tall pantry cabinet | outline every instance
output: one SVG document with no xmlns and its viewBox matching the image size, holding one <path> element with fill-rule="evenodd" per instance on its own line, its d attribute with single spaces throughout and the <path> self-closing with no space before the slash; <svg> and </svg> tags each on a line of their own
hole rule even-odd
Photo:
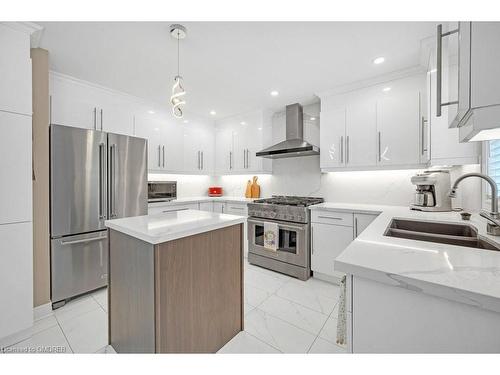
<svg viewBox="0 0 500 375">
<path fill-rule="evenodd" d="M 0 216 L 0 300 L 4 302 L 0 311 L 0 346 L 8 344 L 16 334 L 31 327 L 33 323 L 33 255 L 32 232 L 32 118 L 30 36 L 34 29 L 27 23 L 0 23 L 0 43 L 2 50 L 0 58 L 0 130 L 2 135 L 0 142 Z"/>
</svg>

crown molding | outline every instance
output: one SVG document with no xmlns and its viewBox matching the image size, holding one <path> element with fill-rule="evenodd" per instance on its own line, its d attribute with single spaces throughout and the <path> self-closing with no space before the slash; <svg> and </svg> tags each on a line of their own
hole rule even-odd
<svg viewBox="0 0 500 375">
<path fill-rule="evenodd" d="M 4 25 L 18 31 L 28 34 L 30 37 L 30 48 L 38 48 L 40 44 L 41 37 L 44 29 L 43 27 L 35 23 L 31 22 L 0 22 Z"/>
<path fill-rule="evenodd" d="M 341 85 L 326 91 L 316 93 L 317 96 L 321 98 L 326 97 L 343 94 L 360 89 L 369 87 L 412 76 L 425 73 L 427 69 L 421 65 L 417 65 L 409 68 L 391 72 L 387 74 L 364 80 L 357 81 L 349 84 Z"/>
</svg>

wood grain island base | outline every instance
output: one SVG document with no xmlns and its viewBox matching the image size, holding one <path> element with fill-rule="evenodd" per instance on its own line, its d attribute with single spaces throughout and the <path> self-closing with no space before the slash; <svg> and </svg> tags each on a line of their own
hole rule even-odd
<svg viewBox="0 0 500 375">
<path fill-rule="evenodd" d="M 242 243 L 243 223 L 225 227 L 156 244 L 152 244 L 124 233 L 109 228 L 109 343 L 119 353 L 215 353 L 238 333 L 243 330 L 243 258 Z"/>
</svg>

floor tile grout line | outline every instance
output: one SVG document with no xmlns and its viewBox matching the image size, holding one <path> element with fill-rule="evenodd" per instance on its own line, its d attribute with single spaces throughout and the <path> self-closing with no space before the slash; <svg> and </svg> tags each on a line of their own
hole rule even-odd
<svg viewBox="0 0 500 375">
<path fill-rule="evenodd" d="M 277 350 L 281 353 L 284 353 L 281 349 L 277 348 L 273 345 L 265 341 L 251 333 L 246 331 L 242 331 L 244 332 L 256 339 L 262 343 L 271 347 L 276 350 Z"/>
<path fill-rule="evenodd" d="M 76 353 L 71 345 L 70 341 L 67 336 L 63 328 L 60 324 L 56 316 L 56 320 L 58 324 L 59 328 L 61 331 L 72 353 Z"/>
</svg>

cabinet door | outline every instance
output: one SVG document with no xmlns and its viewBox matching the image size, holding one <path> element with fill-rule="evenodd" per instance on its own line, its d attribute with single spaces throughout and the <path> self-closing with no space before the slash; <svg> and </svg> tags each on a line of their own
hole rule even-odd
<svg viewBox="0 0 500 375">
<path fill-rule="evenodd" d="M 81 128 L 90 129 L 97 129 L 97 120 L 98 112 L 97 105 L 92 100 L 92 96 L 82 96 L 75 93 L 75 95 L 58 92 L 51 95 L 50 101 L 51 105 L 50 118 L 51 123 L 54 124 Z"/>
<path fill-rule="evenodd" d="M 312 223 L 311 228 L 312 232 L 311 255 L 311 268 L 313 271 L 332 276 L 338 277 L 342 275 L 334 270 L 334 260 L 353 240 L 353 227 L 332 225 L 316 223 Z"/>
<path fill-rule="evenodd" d="M 199 210 L 204 211 L 213 212 L 214 210 L 214 202 L 199 202 Z"/>
<path fill-rule="evenodd" d="M 246 136 L 247 143 L 246 146 L 246 167 L 247 173 L 254 172 L 258 173 L 263 170 L 263 158 L 255 156 L 257 155 L 255 154 L 263 149 L 263 124 L 260 122 L 250 123 L 247 129 Z"/>
<path fill-rule="evenodd" d="M 187 173 L 197 174 L 201 172 L 201 147 L 200 143 L 199 136 L 200 127 L 194 124 L 190 123 L 184 125 L 183 138 L 184 136 L 183 155 L 184 153 L 183 171 Z"/>
<path fill-rule="evenodd" d="M 0 110 L 29 115 L 32 115 L 32 84 L 31 79 L 32 75 L 30 53 L 30 38 L 29 34 L 11 28 L 5 25 L 0 25 L 0 45 L 2 49 L 0 56 Z"/>
<path fill-rule="evenodd" d="M 320 130 L 321 134 L 320 141 L 320 164 L 321 168 L 336 168 L 345 166 L 345 149 L 346 117 L 346 107 L 333 107 L 327 104 L 324 100 L 321 105 L 321 126 Z"/>
<path fill-rule="evenodd" d="M 2 307 L 0 310 L 0 337 L 5 337 L 31 327 L 33 323 L 33 263 L 32 222 L 0 225 L 0 273 L 2 282 L 0 284 L 0 294 L 2 297 Z"/>
<path fill-rule="evenodd" d="M 247 206 L 246 203 L 233 203 L 229 202 L 225 204 L 225 209 L 224 213 L 238 215 L 243 216 L 247 216 L 248 212 Z"/>
<path fill-rule="evenodd" d="M 1 173 L 0 196 L 0 224 L 32 220 L 32 137 L 31 133 L 32 127 L 32 120 L 30 116 L 9 113 L 0 111 L 0 131 L 2 135 L 0 138 L 0 169 Z"/>
<path fill-rule="evenodd" d="M 346 111 L 346 116 L 345 163 L 348 167 L 355 166 L 375 166 L 377 161 L 376 122 L 376 100 L 366 101 L 356 102 L 348 105 Z"/>
<path fill-rule="evenodd" d="M 148 140 L 148 170 L 153 171 L 160 171 L 163 169 L 162 158 L 162 151 L 160 143 L 162 139 L 162 124 L 160 121 L 156 121 L 152 118 L 148 116 L 137 116 L 135 121 L 136 121 L 135 132 L 137 136 Z"/>
<path fill-rule="evenodd" d="M 233 126 L 233 158 L 234 162 L 233 167 L 233 172 L 240 173 L 245 173 L 247 168 L 246 167 L 247 145 L 247 129 L 248 125 L 244 122 L 241 124 L 237 124 Z M 238 121 L 238 119 L 234 121 Z"/>
<path fill-rule="evenodd" d="M 201 172 L 204 174 L 209 174 L 213 173 L 214 169 L 214 139 L 214 128 L 212 125 L 204 124 L 203 125 L 200 130 L 199 135 L 200 140 L 199 141 L 201 153 Z"/>
<path fill-rule="evenodd" d="M 107 132 L 132 136 L 134 135 L 134 116 L 133 109 L 130 103 L 120 102 L 114 102 L 110 99 L 103 103 L 100 103 L 100 107 L 97 118 L 97 127 L 102 130 Z"/>
<path fill-rule="evenodd" d="M 375 220 L 378 215 L 374 214 L 369 214 L 355 213 L 354 216 L 354 238 L 355 238 L 360 234 Z"/>
<path fill-rule="evenodd" d="M 420 94 L 413 92 L 395 92 L 395 93 L 377 101 L 377 129 L 378 159 L 377 164 L 381 166 L 402 165 L 412 165 L 419 164 L 419 145 L 420 113 Z"/>
<path fill-rule="evenodd" d="M 213 202 L 213 211 L 217 213 L 224 213 L 225 211 L 225 203 L 221 202 Z"/>
<path fill-rule="evenodd" d="M 216 129 L 216 136 L 215 143 L 216 147 L 215 154 L 216 171 L 221 174 L 230 173 L 234 171 L 233 139 L 232 128 L 225 126 L 220 128 Z"/>
</svg>

